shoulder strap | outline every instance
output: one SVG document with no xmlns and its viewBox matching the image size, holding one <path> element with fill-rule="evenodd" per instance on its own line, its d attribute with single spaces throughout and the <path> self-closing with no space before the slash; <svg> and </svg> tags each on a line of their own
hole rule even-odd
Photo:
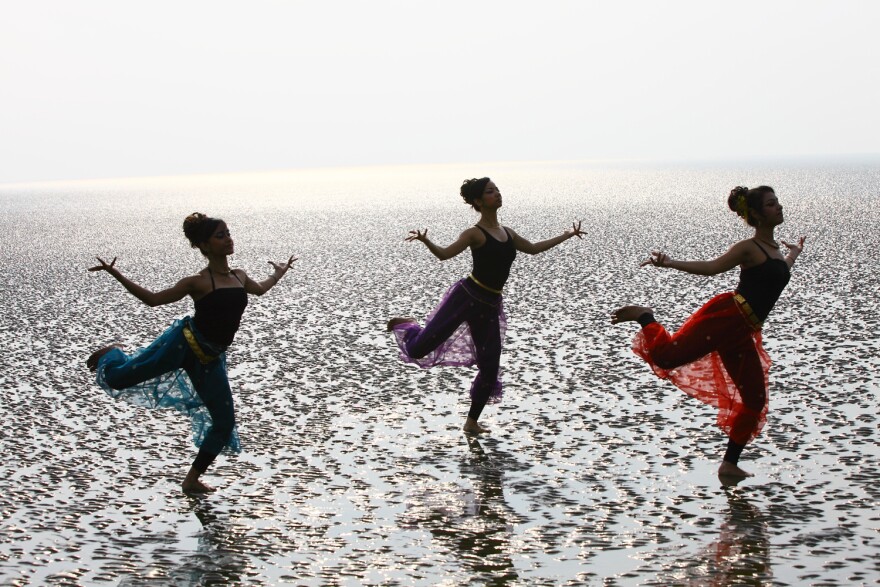
<svg viewBox="0 0 880 587">
<path fill-rule="evenodd" d="M 473 225 L 475 226 L 487 236 L 491 236 L 485 229 L 478 224 Z"/>
<path fill-rule="evenodd" d="M 236 270 L 231 270 L 231 273 L 239 282 L 243 287 L 243 283 L 237 275 L 235 271 Z"/>
<path fill-rule="evenodd" d="M 752 240 L 764 254 L 766 258 L 766 259 L 770 259 L 770 257 L 766 250 L 759 244 L 757 240 L 753 238 Z"/>
<path fill-rule="evenodd" d="M 212 285 L 212 291 L 214 291 L 216 289 L 212 271 L 209 266 L 208 269 L 208 270 Z"/>
</svg>

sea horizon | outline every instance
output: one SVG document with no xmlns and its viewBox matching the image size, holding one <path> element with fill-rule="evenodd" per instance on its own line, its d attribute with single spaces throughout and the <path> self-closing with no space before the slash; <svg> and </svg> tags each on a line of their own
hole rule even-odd
<svg viewBox="0 0 880 587">
<path fill-rule="evenodd" d="M 759 168 L 779 165 L 797 167 L 871 166 L 880 164 L 880 153 L 855 153 L 851 154 L 813 154 L 694 158 L 583 158 L 561 159 L 513 159 L 470 161 L 371 163 L 311 165 L 299 167 L 231 170 L 217 171 L 199 170 L 145 174 L 113 174 L 102 176 L 70 178 L 26 179 L 0 182 L 0 190 L 32 186 L 45 186 L 55 184 L 124 181 L 164 181 L 186 179 L 228 178 L 232 179 L 244 176 L 321 175 L 337 172 L 370 172 L 452 168 L 456 169 L 488 167 L 507 168 L 521 166 L 551 166 L 594 168 L 696 168 Z"/>
</svg>

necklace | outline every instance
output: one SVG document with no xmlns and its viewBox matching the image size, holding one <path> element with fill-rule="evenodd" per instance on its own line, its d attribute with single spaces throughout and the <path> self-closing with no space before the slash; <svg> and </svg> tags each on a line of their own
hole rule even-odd
<svg viewBox="0 0 880 587">
<path fill-rule="evenodd" d="M 485 228 L 490 229 L 497 229 L 501 227 L 500 223 L 496 223 L 495 225 L 491 226 L 487 224 L 481 223 L 477 223 L 480 224 Z"/>
<path fill-rule="evenodd" d="M 780 244 L 774 241 L 768 241 L 764 239 L 756 237 L 756 239 L 776 249 L 780 249 Z"/>
<path fill-rule="evenodd" d="M 211 271 L 213 271 L 221 275 L 228 276 L 231 274 L 232 270 L 228 269 L 224 271 L 222 270 L 214 269 Z M 209 266 L 209 270 L 211 270 L 210 268 Z"/>
</svg>

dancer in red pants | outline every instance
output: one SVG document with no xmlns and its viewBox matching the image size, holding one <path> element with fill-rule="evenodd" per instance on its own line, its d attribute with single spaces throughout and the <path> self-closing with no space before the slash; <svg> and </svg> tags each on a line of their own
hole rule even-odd
<svg viewBox="0 0 880 587">
<path fill-rule="evenodd" d="M 768 403 L 767 391 L 770 360 L 762 345 L 761 326 L 790 279 L 790 269 L 803 248 L 804 236 L 795 244 L 780 241 L 789 251 L 784 257 L 774 236 L 774 229 L 783 222 L 783 209 L 773 189 L 765 185 L 751 189 L 736 187 L 728 196 L 728 206 L 756 230 L 753 237 L 736 243 L 723 255 L 711 261 L 678 261 L 657 250 L 642 265 L 671 268 L 699 275 L 716 275 L 740 265 L 740 281 L 735 291 L 717 295 L 690 317 L 674 335 L 670 335 L 661 324 L 655 321 L 651 307 L 625 306 L 613 312 L 612 323 L 636 321 L 643 327 L 633 341 L 633 350 L 647 362 L 658 376 L 671 382 L 688 394 L 719 409 L 717 424 L 730 438 L 718 475 L 737 477 L 752 476 L 737 465 L 745 445 L 756 437 L 765 423 Z"/>
</svg>

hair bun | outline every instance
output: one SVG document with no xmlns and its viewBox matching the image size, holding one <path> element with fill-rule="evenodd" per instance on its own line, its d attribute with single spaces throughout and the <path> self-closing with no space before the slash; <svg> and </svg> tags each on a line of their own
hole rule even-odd
<svg viewBox="0 0 880 587">
<path fill-rule="evenodd" d="M 191 224 L 200 222 L 208 216 L 199 212 L 194 212 L 187 216 L 184 221 L 184 224 Z"/>
<path fill-rule="evenodd" d="M 199 244 L 205 242 L 209 237 L 214 228 L 219 221 L 199 212 L 194 212 L 186 217 L 183 223 L 183 230 L 185 235 L 193 248 L 197 248 Z"/>
<path fill-rule="evenodd" d="M 460 189 L 460 194 L 466 204 L 472 206 L 475 210 L 479 211 L 479 207 L 473 202 L 478 198 L 482 197 L 485 186 L 489 183 L 490 178 L 486 177 L 481 178 L 473 178 L 464 180 Z"/>
<path fill-rule="evenodd" d="M 748 187 L 738 186 L 731 190 L 728 199 L 728 205 L 730 210 L 735 212 L 740 216 L 745 218 L 745 214 L 747 214 L 748 207 L 746 201 L 746 197 L 749 191 Z"/>
</svg>

